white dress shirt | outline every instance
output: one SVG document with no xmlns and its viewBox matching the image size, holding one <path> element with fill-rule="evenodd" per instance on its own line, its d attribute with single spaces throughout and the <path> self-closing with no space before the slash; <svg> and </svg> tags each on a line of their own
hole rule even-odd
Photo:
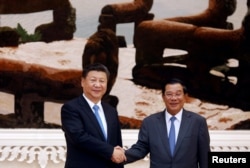
<svg viewBox="0 0 250 168">
<path fill-rule="evenodd" d="M 104 129 L 104 130 L 107 136 L 107 125 L 103 109 L 101 103 L 101 101 L 100 101 L 95 105 L 98 105 L 99 109 L 99 113 Z M 83 94 L 83 96 L 86 100 L 93 112 L 94 113 L 95 113 L 93 109 L 93 107 L 95 104 L 91 101 Z"/>
<path fill-rule="evenodd" d="M 175 139 L 177 141 L 178 136 L 180 127 L 181 121 L 183 110 L 182 110 L 175 115 L 176 119 L 174 123 L 175 127 L 175 137 L 176 135 Z M 168 133 L 168 137 L 169 135 L 171 124 L 171 120 L 169 119 L 173 116 L 171 114 L 166 111 L 168 110 L 165 110 L 165 116 L 167 128 Z"/>
</svg>

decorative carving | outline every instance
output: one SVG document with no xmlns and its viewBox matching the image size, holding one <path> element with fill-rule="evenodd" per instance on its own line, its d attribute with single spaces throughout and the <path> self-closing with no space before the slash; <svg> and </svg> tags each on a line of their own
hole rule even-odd
<svg viewBox="0 0 250 168">
<path fill-rule="evenodd" d="M 38 162 L 41 168 L 46 168 L 49 159 L 50 160 L 56 164 L 56 163 L 65 162 L 65 158 L 66 148 L 65 146 L 0 146 L 0 153 L 1 153 L 0 157 L 0 161 L 4 161 L 6 160 L 10 161 L 14 161 L 16 160 L 20 162 L 24 162 L 25 161 L 29 164 L 33 163 L 34 162 Z"/>
<path fill-rule="evenodd" d="M 54 163 L 54 167 L 60 163 L 65 162 L 66 146 L 64 136 L 62 130 L 54 130 L 50 129 L 46 130 L 26 129 L 12 130 L 0 129 L 0 163 L 5 161 L 16 162 L 14 161 L 22 162 L 26 162 L 27 164 L 31 164 L 35 162 L 39 164 L 40 168 L 46 168 L 50 160 Z M 210 131 L 211 147 L 211 151 L 250 151 L 250 135 L 249 131 Z M 136 142 L 138 135 L 138 130 L 133 130 L 122 130 L 122 134 L 124 145 L 124 149 L 128 149 Z M 148 156 L 143 159 L 146 161 L 150 159 Z"/>
</svg>

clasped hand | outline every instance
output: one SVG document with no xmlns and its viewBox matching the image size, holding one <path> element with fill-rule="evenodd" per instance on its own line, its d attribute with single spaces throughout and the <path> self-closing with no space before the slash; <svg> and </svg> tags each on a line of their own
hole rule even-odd
<svg viewBox="0 0 250 168">
<path fill-rule="evenodd" d="M 125 152 L 123 148 L 119 146 L 116 146 L 114 149 L 111 159 L 113 162 L 118 163 L 118 164 L 123 162 L 127 160 L 126 159 Z"/>
</svg>

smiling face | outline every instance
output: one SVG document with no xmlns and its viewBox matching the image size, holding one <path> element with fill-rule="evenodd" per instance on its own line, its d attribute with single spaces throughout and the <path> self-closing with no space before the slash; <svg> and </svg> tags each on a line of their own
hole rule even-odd
<svg viewBox="0 0 250 168">
<path fill-rule="evenodd" d="M 185 102 L 185 96 L 184 92 L 183 87 L 181 84 L 177 83 L 173 84 L 167 84 L 165 87 L 165 92 L 162 96 L 166 106 L 168 112 L 173 115 L 177 114 L 183 107 Z"/>
<path fill-rule="evenodd" d="M 81 85 L 83 89 L 83 92 L 87 98 L 91 100 L 94 103 L 96 103 L 101 100 L 107 89 L 107 81 L 108 81 L 106 73 L 102 71 L 90 71 L 85 78 L 82 78 Z"/>
</svg>

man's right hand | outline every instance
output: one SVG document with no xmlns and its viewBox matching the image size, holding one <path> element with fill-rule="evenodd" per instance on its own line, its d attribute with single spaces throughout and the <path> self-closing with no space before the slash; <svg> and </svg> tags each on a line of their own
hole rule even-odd
<svg viewBox="0 0 250 168">
<path fill-rule="evenodd" d="M 116 146 L 114 149 L 111 159 L 113 162 L 118 163 L 118 164 L 123 162 L 127 160 L 126 159 L 125 152 L 123 148 L 119 146 Z"/>
</svg>

